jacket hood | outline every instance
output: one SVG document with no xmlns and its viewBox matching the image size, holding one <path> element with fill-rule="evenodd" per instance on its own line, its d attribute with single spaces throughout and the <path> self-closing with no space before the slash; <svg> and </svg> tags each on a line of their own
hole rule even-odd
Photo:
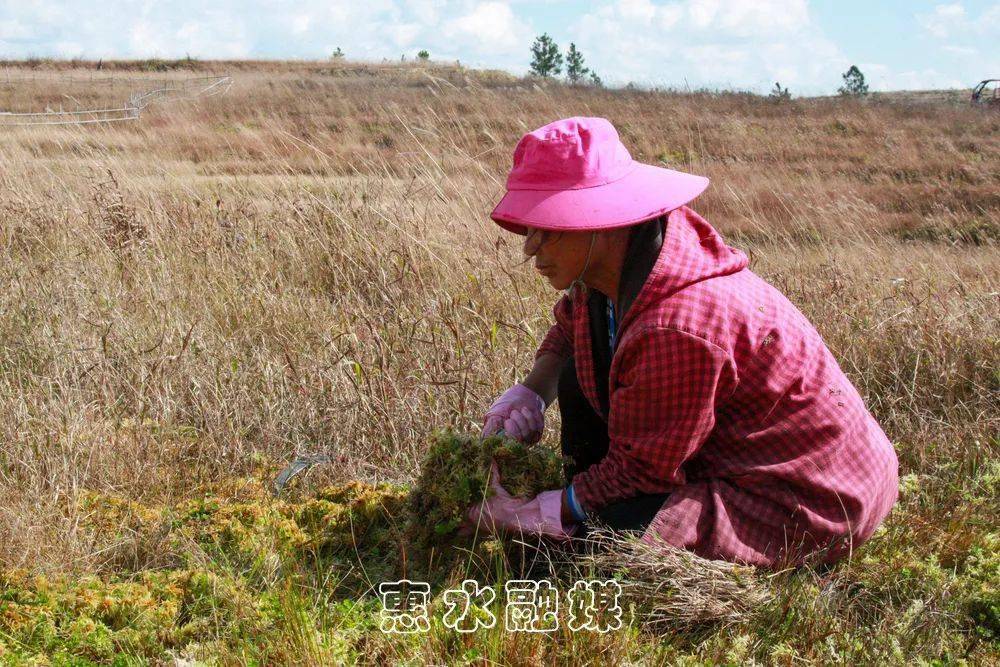
<svg viewBox="0 0 1000 667">
<path fill-rule="evenodd" d="M 637 294 L 625 313 L 618 328 L 622 329 L 636 316 L 650 306 L 693 284 L 712 278 L 735 273 L 749 266 L 747 256 L 742 251 L 728 246 L 717 231 L 703 218 L 687 206 L 682 206 L 671 211 L 667 216 L 667 222 L 660 249 L 655 261 Z"/>
</svg>

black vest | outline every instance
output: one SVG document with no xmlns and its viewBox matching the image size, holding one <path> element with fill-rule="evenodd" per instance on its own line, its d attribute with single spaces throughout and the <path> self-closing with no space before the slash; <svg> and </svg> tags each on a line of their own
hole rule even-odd
<svg viewBox="0 0 1000 667">
<path fill-rule="evenodd" d="M 631 231 L 624 259 L 616 304 L 616 322 L 620 325 L 627 311 L 638 295 L 658 257 L 666 231 L 666 215 L 635 225 Z M 607 297 L 596 289 L 589 289 L 588 307 L 596 386 L 603 416 L 606 422 L 609 414 L 609 377 L 611 361 L 607 312 Z"/>
</svg>

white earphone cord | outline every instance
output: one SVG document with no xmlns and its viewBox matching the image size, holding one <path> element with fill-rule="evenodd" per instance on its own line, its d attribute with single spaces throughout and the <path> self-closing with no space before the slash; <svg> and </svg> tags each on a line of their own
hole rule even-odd
<svg viewBox="0 0 1000 667">
<path fill-rule="evenodd" d="M 584 274 L 589 266 L 593 249 L 596 239 L 596 232 L 592 232 L 592 237 L 586 260 L 584 266 L 579 275 L 571 284 L 568 291 L 572 291 L 573 287 L 579 283 L 584 291 L 587 289 L 586 283 L 582 279 Z"/>
</svg>

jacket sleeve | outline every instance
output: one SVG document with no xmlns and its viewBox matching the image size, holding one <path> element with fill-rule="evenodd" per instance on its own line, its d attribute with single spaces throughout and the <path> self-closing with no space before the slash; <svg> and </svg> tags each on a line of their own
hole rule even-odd
<svg viewBox="0 0 1000 667">
<path fill-rule="evenodd" d="M 584 512 L 596 511 L 611 503 L 644 494 L 666 492 L 686 482 L 682 465 L 701 447 L 714 427 L 716 405 L 731 394 L 736 384 L 735 367 L 729 354 L 722 348 L 698 336 L 671 328 L 653 327 L 637 334 L 622 353 L 616 384 L 612 389 L 608 427 L 609 449 L 605 458 L 573 478 L 574 492 Z"/>
<path fill-rule="evenodd" d="M 573 354 L 573 341 L 572 302 L 568 295 L 564 295 L 555 305 L 553 309 L 555 324 L 550 328 L 535 354 L 534 359 L 536 360 L 544 354 L 550 353 L 566 359 Z"/>
</svg>

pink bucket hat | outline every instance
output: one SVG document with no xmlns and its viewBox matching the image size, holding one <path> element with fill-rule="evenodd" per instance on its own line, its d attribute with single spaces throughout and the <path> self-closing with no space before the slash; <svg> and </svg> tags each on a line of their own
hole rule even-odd
<svg viewBox="0 0 1000 667">
<path fill-rule="evenodd" d="M 636 162 L 622 143 L 614 126 L 606 119 L 598 117 L 572 117 L 550 123 L 524 135 L 516 146 L 511 170 L 506 183 L 507 192 L 491 213 L 491 218 L 506 230 L 524 235 L 529 227 L 547 230 L 572 231 L 602 230 L 636 224 L 678 208 L 698 196 L 709 184 L 708 178 Z"/>
</svg>

